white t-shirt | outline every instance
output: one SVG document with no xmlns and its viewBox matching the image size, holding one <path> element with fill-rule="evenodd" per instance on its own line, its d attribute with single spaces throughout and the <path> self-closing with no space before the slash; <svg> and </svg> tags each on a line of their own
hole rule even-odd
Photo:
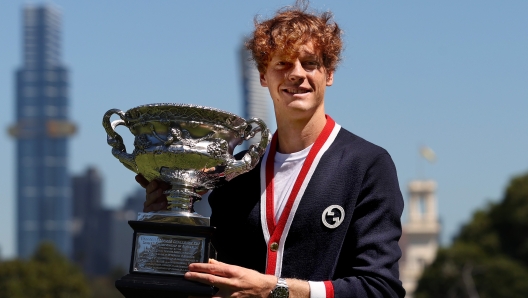
<svg viewBox="0 0 528 298">
<path fill-rule="evenodd" d="M 274 202 L 275 220 L 278 220 L 283 211 L 294 184 L 313 144 L 301 151 L 289 154 L 284 154 L 276 152 L 274 163 Z M 323 282 L 308 281 L 310 288 L 310 298 L 325 297 L 326 295 L 326 288 Z"/>
<path fill-rule="evenodd" d="M 274 198 L 275 220 L 277 221 L 280 217 L 296 180 L 307 156 L 313 144 L 308 147 L 300 151 L 289 154 L 283 154 L 276 151 L 274 163 Z"/>
</svg>

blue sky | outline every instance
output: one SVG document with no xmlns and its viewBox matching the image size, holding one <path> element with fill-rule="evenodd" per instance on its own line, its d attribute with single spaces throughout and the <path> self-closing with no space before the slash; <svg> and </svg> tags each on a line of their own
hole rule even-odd
<svg viewBox="0 0 528 298">
<path fill-rule="evenodd" d="M 413 179 L 427 177 L 438 182 L 438 207 L 443 226 L 442 241 L 446 245 L 474 210 L 500 198 L 508 181 L 512 176 L 528 171 L 528 1 L 313 1 L 310 5 L 317 10 L 332 10 L 345 33 L 344 59 L 335 75 L 334 85 L 326 91 L 326 111 L 342 126 L 362 137 L 387 149 L 395 161 L 403 194 L 407 199 L 407 183 Z M 95 165 L 105 178 L 104 201 L 108 207 L 119 207 L 125 196 L 135 189 L 134 174 L 123 167 L 111 154 L 101 122 L 103 114 L 112 107 L 126 110 L 142 104 L 160 102 L 190 103 L 210 106 L 240 114 L 242 110 L 238 53 L 242 38 L 251 31 L 254 15 L 270 16 L 278 8 L 293 3 L 289 1 L 148 1 L 114 0 L 74 1 L 50 1 L 60 7 L 63 14 L 63 60 L 71 72 L 71 119 L 77 123 L 80 132 L 70 141 L 70 167 L 73 174 L 80 173 L 89 165 Z M 25 4 L 41 2 L 9 0 L 0 2 L 0 127 L 5 128 L 14 121 L 14 70 L 21 65 L 21 10 Z M 0 205 L 0 246 L 3 258 L 15 255 L 14 141 L 4 132 L 0 137 Z M 430 146 L 437 153 L 437 163 L 429 164 L 418 156 L 421 145 Z M 131 148 L 131 139 L 125 130 L 120 130 L 127 143 Z"/>
</svg>

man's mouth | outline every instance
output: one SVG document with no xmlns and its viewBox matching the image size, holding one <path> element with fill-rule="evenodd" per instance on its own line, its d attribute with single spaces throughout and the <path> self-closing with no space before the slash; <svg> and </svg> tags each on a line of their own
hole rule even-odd
<svg viewBox="0 0 528 298">
<path fill-rule="evenodd" d="M 312 91 L 307 89 L 301 88 L 287 88 L 282 90 L 284 91 L 291 94 L 302 94 L 311 92 Z"/>
</svg>

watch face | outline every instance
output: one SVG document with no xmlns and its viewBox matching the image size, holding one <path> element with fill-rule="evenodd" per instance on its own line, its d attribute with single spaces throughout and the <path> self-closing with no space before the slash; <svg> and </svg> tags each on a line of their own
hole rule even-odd
<svg viewBox="0 0 528 298">
<path fill-rule="evenodd" d="M 287 287 L 278 286 L 273 290 L 273 294 L 272 297 L 275 298 L 288 298 L 289 296 L 289 291 Z"/>
</svg>

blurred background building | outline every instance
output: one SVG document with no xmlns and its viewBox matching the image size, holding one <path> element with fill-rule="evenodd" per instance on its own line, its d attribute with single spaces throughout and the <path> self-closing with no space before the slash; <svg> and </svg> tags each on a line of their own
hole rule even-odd
<svg viewBox="0 0 528 298">
<path fill-rule="evenodd" d="M 138 188 L 125 197 L 124 203 L 122 207 L 111 212 L 111 220 L 108 228 L 110 229 L 110 240 L 108 250 L 110 255 L 109 270 L 113 272 L 118 271 L 124 272 L 128 271 L 130 263 L 132 250 L 133 238 L 133 231 L 127 222 L 130 220 L 136 220 L 138 212 L 142 212 L 145 199 L 145 192 L 143 188 Z"/>
<path fill-rule="evenodd" d="M 85 172 L 72 177 L 73 219 L 73 252 L 72 257 L 75 262 L 80 265 L 85 273 L 91 275 L 103 275 L 109 272 L 110 260 L 109 246 L 110 240 L 110 225 L 111 211 L 103 208 L 102 201 L 102 192 L 103 180 L 97 169 L 92 167 L 88 167 Z"/>
<path fill-rule="evenodd" d="M 402 251 L 402 257 L 399 262 L 400 270 L 400 278 L 407 293 L 406 298 L 412 298 L 425 267 L 434 261 L 439 245 L 440 230 L 441 228 L 438 218 L 436 197 L 435 195 L 437 186 L 435 181 L 429 180 L 413 180 L 408 185 L 408 193 L 409 197 L 407 205 L 408 213 L 408 222 L 403 225 L 403 232 L 400 241 L 400 247 Z"/>
<path fill-rule="evenodd" d="M 259 118 L 265 122 L 271 130 L 270 126 L 274 125 L 273 121 L 274 117 L 271 117 L 269 106 L 271 101 L 267 88 L 262 87 L 260 83 L 260 76 L 254 62 L 251 58 L 251 53 L 247 50 L 243 44 L 240 50 L 240 59 L 242 84 L 243 106 L 244 115 L 241 116 L 247 120 L 254 117 Z M 249 145 L 258 143 L 260 139 L 260 134 L 258 134 L 248 142 L 244 142 L 242 148 L 248 149 Z"/>
<path fill-rule="evenodd" d="M 102 193 L 103 179 L 96 168 L 88 167 L 84 173 L 73 176 L 73 194 L 74 208 L 73 259 L 83 270 L 88 276 L 102 276 L 114 272 L 125 272 L 129 268 L 133 238 L 133 231 L 128 224 L 128 220 L 136 220 L 138 212 L 142 211 L 145 198 L 145 193 L 143 189 L 139 188 L 126 196 L 122 207 L 112 209 L 103 207 Z"/>
<path fill-rule="evenodd" d="M 10 127 L 9 132 L 16 140 L 16 162 L 17 230 L 17 252 L 19 257 L 26 258 L 31 255 L 40 243 L 45 240 L 53 242 L 59 250 L 67 256 L 71 254 L 72 245 L 70 229 L 71 225 L 71 208 L 70 181 L 68 174 L 68 152 L 67 147 L 68 139 L 75 133 L 75 127 L 68 119 L 68 72 L 61 62 L 61 14 L 54 6 L 26 6 L 23 11 L 23 66 L 16 71 L 16 88 L 15 105 L 16 123 Z"/>
</svg>

